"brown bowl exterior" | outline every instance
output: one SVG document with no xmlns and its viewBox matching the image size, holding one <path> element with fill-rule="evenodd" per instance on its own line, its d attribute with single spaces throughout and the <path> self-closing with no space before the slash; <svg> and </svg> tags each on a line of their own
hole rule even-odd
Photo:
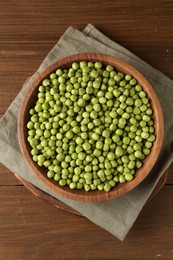
<svg viewBox="0 0 173 260">
<path fill-rule="evenodd" d="M 18 120 L 18 134 L 20 147 L 24 158 L 26 162 L 33 174 L 33 178 L 37 178 L 48 188 L 59 195 L 73 200 L 87 202 L 97 202 L 115 198 L 128 192 L 137 186 L 150 172 L 158 158 L 162 146 L 164 131 L 164 124 L 162 110 L 157 95 L 150 84 L 142 74 L 129 64 L 115 57 L 98 53 L 82 53 L 69 56 L 57 61 L 48 67 L 34 80 L 33 80 L 25 94 L 22 102 L 20 108 Z M 49 179 L 46 174 L 47 168 L 38 166 L 32 159 L 31 152 L 30 154 L 31 148 L 27 140 L 27 129 L 26 125 L 30 118 L 29 111 L 36 103 L 38 91 L 38 87 L 43 79 L 48 76 L 58 68 L 64 69 L 66 68 L 70 68 L 73 62 L 77 62 L 81 61 L 90 61 L 94 62 L 99 61 L 104 65 L 112 65 L 116 70 L 125 74 L 129 74 L 133 76 L 143 88 L 150 100 L 151 105 L 154 112 L 153 118 L 154 122 L 156 140 L 154 142 L 151 153 L 144 159 L 142 168 L 136 170 L 135 177 L 132 181 L 121 184 L 117 184 L 112 190 L 108 192 L 96 190 L 87 192 L 84 190 L 72 190 L 67 186 L 60 186 L 57 182 L 52 179 Z"/>
</svg>

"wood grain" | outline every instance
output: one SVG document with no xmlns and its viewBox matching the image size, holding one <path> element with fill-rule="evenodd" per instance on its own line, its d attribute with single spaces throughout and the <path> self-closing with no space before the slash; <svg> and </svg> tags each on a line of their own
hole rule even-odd
<svg viewBox="0 0 173 260">
<path fill-rule="evenodd" d="M 160 193 L 151 201 L 146 205 L 136 222 L 124 241 L 121 242 L 109 233 L 84 218 L 61 211 L 38 199 L 27 191 L 24 187 L 18 187 L 18 191 L 15 187 L 0 187 L 0 231 L 0 245 L 1 259 L 5 260 L 16 259 L 43 259 L 92 259 L 96 260 L 115 259 L 156 259 L 157 255 L 161 255 L 163 259 L 172 259 L 172 248 L 173 226 L 172 218 L 173 212 L 172 202 L 173 198 L 172 187 L 166 185 Z"/>
<path fill-rule="evenodd" d="M 168 174 L 166 184 L 171 184 L 169 185 L 173 184 L 173 162 L 168 169 Z"/>
<path fill-rule="evenodd" d="M 14 179 L 14 174 L 8 169 L 4 166 L 5 165 L 0 164 L 0 186 L 14 186 L 21 185 L 21 182 L 19 181 L 15 178 Z"/>
<path fill-rule="evenodd" d="M 0 7 L 0 116 L 2 116 L 21 88 L 25 80 L 34 73 L 44 58 L 67 28 L 71 25 L 81 30 L 89 23 L 91 23 L 112 39 L 130 50 L 154 67 L 173 79 L 173 14 L 173 0 L 147 0 L 135 1 L 131 0 L 117 1 L 112 0 L 108 1 L 96 0 L 79 1 L 63 0 L 46 0 L 42 1 L 34 0 L 0 0 Z M 170 168 L 166 184 L 162 190 L 144 208 L 124 241 L 120 241 L 96 225 L 85 219 L 59 210 L 40 200 L 27 191 L 25 187 L 18 186 L 19 183 L 12 173 L 0 164 L 0 259 L 5 260 L 33 259 L 37 260 L 58 259 L 88 259 L 93 260 L 104 259 L 139 259 L 143 260 L 162 259 L 173 259 L 173 206 L 173 163 Z"/>
</svg>

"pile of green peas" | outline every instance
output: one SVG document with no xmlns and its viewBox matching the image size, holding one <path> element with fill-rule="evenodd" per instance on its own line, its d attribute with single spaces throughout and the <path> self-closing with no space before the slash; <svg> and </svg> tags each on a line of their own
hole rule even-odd
<svg viewBox="0 0 173 260">
<path fill-rule="evenodd" d="M 154 132 L 153 111 L 149 100 L 146 93 L 136 79 L 130 75 L 126 75 L 117 71 L 110 65 L 104 66 L 99 62 L 88 62 L 82 61 L 72 63 L 71 69 L 58 69 L 54 72 L 50 74 L 49 78 L 44 79 L 38 89 L 38 99 L 34 107 L 30 109 L 30 119 L 27 124 L 28 132 L 28 141 L 31 146 L 31 154 L 33 159 L 39 166 L 48 168 L 47 177 L 52 178 L 62 186 L 68 185 L 70 189 L 99 190 L 109 191 L 118 183 L 122 183 L 130 181 L 134 178 L 136 170 L 142 166 L 142 162 L 146 156 L 150 153 L 155 137 Z"/>
</svg>

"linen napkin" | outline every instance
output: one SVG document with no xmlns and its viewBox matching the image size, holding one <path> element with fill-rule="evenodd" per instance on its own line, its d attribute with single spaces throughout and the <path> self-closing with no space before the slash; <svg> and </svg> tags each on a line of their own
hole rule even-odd
<svg viewBox="0 0 173 260">
<path fill-rule="evenodd" d="M 146 63 L 129 51 L 113 41 L 104 35 L 92 25 L 90 23 L 82 32 L 70 26 L 47 56 L 33 76 L 25 84 L 0 121 L 0 161 L 13 172 L 31 183 L 40 189 L 75 209 L 87 218 L 112 234 L 122 241 L 134 223 L 158 181 L 166 169 L 171 163 L 173 159 L 173 134 L 173 117 L 170 112 L 173 112 L 173 81 Z M 57 60 L 69 55 L 83 52 L 98 52 L 115 56 L 129 63 L 136 68 L 146 77 L 153 87 L 159 97 L 163 111 L 165 126 L 165 134 L 164 143 L 158 160 L 148 176 L 143 182 L 134 189 L 126 194 L 115 199 L 103 202 L 92 203 L 86 202 L 78 202 L 64 198 L 47 189 L 39 180 L 35 178 L 22 157 L 18 142 L 17 129 L 17 120 L 20 104 L 24 94 L 30 83 L 44 68 Z"/>
</svg>

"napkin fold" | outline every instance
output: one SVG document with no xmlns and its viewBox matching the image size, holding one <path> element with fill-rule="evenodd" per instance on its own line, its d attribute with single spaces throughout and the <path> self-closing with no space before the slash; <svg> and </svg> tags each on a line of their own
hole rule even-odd
<svg viewBox="0 0 173 260">
<path fill-rule="evenodd" d="M 126 49 L 104 35 L 92 25 L 90 23 L 82 32 L 70 26 L 44 60 L 41 65 L 32 77 L 25 84 L 0 121 L 0 162 L 13 172 L 31 183 L 40 189 L 75 209 L 87 218 L 96 224 L 114 235 L 122 241 L 134 223 L 161 176 L 173 160 L 173 129 L 173 117 L 171 112 L 173 112 L 173 81 Z M 17 132 L 17 123 L 18 113 L 21 101 L 26 90 L 32 81 L 44 68 L 57 60 L 66 56 L 84 52 L 95 52 L 107 54 L 117 57 L 129 63 L 141 72 L 148 80 L 153 87 L 158 96 L 162 107 L 165 125 L 165 131 L 164 142 L 157 162 L 146 179 L 134 189 L 121 197 L 103 202 L 89 203 L 91 202 L 78 202 L 59 196 L 45 187 L 32 173 L 23 159 L 19 146 Z"/>
</svg>

